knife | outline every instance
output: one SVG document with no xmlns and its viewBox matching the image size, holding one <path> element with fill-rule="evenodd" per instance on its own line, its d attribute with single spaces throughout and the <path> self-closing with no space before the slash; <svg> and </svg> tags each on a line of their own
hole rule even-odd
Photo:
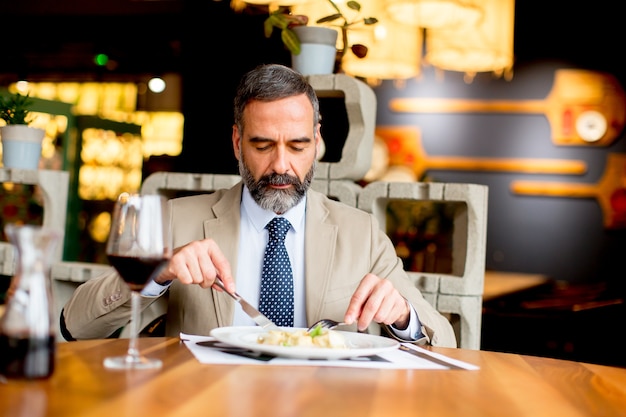
<svg viewBox="0 0 626 417">
<path fill-rule="evenodd" d="M 443 359 L 438 358 L 408 347 L 400 343 L 399 349 L 403 351 L 439 365 L 443 366 L 449 369 L 459 370 L 468 369 L 463 367 L 447 361 Z"/>
<path fill-rule="evenodd" d="M 222 281 L 216 277 L 215 284 L 240 304 L 243 310 L 247 315 L 251 317 L 254 322 L 259 326 L 265 329 L 278 329 L 278 327 L 269 319 L 245 300 L 236 292 L 230 292 L 226 290 Z"/>
</svg>

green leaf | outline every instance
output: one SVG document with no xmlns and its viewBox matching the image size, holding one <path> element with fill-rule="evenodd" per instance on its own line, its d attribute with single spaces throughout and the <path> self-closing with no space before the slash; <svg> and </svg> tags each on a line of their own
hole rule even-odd
<svg viewBox="0 0 626 417">
<path fill-rule="evenodd" d="M 270 19 L 269 18 L 264 21 L 264 34 L 266 38 L 270 38 L 274 27 Z"/>
<path fill-rule="evenodd" d="M 342 14 L 338 13 L 323 17 L 317 20 L 316 23 L 325 23 L 333 21 L 343 17 Z"/>
<path fill-rule="evenodd" d="M 284 28 L 281 32 L 281 38 L 284 44 L 291 53 L 295 55 L 299 55 L 301 51 L 301 47 L 300 42 L 295 32 L 288 28 Z"/>
<path fill-rule="evenodd" d="M 361 4 L 355 1 L 348 1 L 347 4 L 348 7 L 353 10 L 360 11 L 361 9 Z"/>
<path fill-rule="evenodd" d="M 288 26 L 290 22 L 286 15 L 282 14 L 271 14 L 268 18 L 268 19 L 274 27 L 276 27 L 282 30 Z"/>
<path fill-rule="evenodd" d="M 378 23 L 378 19 L 374 17 L 369 17 L 364 19 L 364 24 L 367 25 L 372 25 Z"/>
<path fill-rule="evenodd" d="M 34 102 L 29 98 L 29 94 L 23 95 L 16 93 L 3 98 L 0 94 L 0 118 L 4 120 L 7 125 L 23 124 L 27 125 L 32 121 L 28 119 L 30 112 L 29 108 Z"/>
</svg>

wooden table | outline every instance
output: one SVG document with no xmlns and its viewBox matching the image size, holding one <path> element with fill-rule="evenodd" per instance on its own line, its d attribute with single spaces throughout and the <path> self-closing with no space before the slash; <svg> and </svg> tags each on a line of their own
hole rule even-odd
<svg viewBox="0 0 626 417">
<path fill-rule="evenodd" d="M 133 416 L 213 416 L 228 417 L 269 416 L 273 417 L 340 416 L 360 417 L 373 416 L 533 416 L 563 417 L 572 416 L 626 416 L 626 369 L 529 356 L 464 349 L 430 348 L 434 351 L 480 366 L 480 371 L 458 370 L 394 370 L 254 365 L 202 365 L 177 338 L 142 338 L 139 345 L 143 352 L 163 360 L 165 364 L 161 370 L 113 371 L 103 369 L 102 360 L 108 355 L 125 353 L 128 339 L 114 339 L 59 343 L 56 369 L 51 379 L 35 381 L 11 380 L 0 386 L 0 416 L 43 416 L 120 417 Z"/>
</svg>

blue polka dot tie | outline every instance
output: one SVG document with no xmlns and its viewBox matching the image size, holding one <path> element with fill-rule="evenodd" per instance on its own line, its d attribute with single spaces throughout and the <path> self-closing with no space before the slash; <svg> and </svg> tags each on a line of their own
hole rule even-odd
<svg viewBox="0 0 626 417">
<path fill-rule="evenodd" d="M 269 232 L 269 240 L 264 257 L 261 284 L 260 301 L 259 310 L 278 326 L 293 327 L 294 311 L 294 301 L 293 276 L 289 258 L 284 242 L 285 237 L 291 225 L 287 219 L 280 217 L 275 217 L 266 226 Z"/>
</svg>

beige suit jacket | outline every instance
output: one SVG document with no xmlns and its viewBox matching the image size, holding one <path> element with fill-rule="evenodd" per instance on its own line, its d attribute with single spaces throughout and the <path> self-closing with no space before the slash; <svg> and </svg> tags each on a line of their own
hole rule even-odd
<svg viewBox="0 0 626 417">
<path fill-rule="evenodd" d="M 416 309 L 426 337 L 424 341 L 434 345 L 456 347 L 456 339 L 450 322 L 429 304 L 408 277 L 390 239 L 381 229 L 375 217 L 366 212 L 333 200 L 314 190 L 309 190 L 307 196 L 306 215 L 305 262 L 306 315 L 309 325 L 322 317 L 342 320 L 352 295 L 362 278 L 369 272 L 392 281 L 395 287 Z M 180 247 L 192 241 L 210 238 L 215 240 L 229 261 L 236 281 L 242 183 L 229 189 L 207 194 L 179 198 L 170 200 L 174 247 Z M 130 293 L 127 286 L 113 273 L 94 278 L 79 286 L 64 308 L 66 327 L 75 339 L 106 337 L 127 323 L 130 317 Z M 180 333 L 208 335 L 212 328 L 231 325 L 237 304 L 227 294 L 195 285 L 183 285 L 175 280 L 164 297 L 168 297 L 166 334 L 177 337 Z M 143 296 L 142 304 L 145 309 L 156 299 Z M 380 333 L 380 326 L 373 324 L 368 330 L 372 333 Z"/>
</svg>

